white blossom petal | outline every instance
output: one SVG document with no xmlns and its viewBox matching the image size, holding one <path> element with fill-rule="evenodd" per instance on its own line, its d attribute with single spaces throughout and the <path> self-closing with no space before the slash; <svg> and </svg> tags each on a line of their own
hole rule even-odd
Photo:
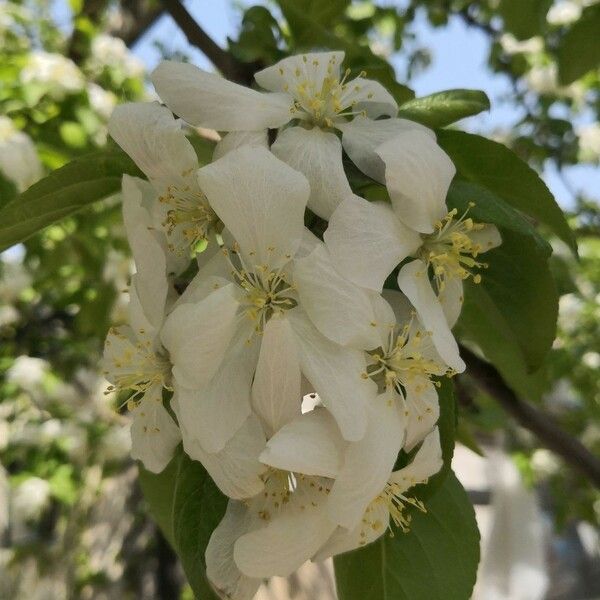
<svg viewBox="0 0 600 600">
<path fill-rule="evenodd" d="M 501 236 L 496 226 L 489 224 L 483 224 L 482 228 L 478 230 L 470 230 L 467 235 L 470 239 L 479 246 L 479 253 L 484 253 L 502 244 Z"/>
<path fill-rule="evenodd" d="M 295 262 L 294 273 L 294 282 L 300 298 L 300 304 L 319 331 L 331 340 L 343 346 L 369 350 L 379 346 L 379 341 L 371 295 L 368 291 L 359 288 L 343 277 L 335 270 L 330 256 L 324 245 L 320 244 L 310 255 Z"/>
<path fill-rule="evenodd" d="M 414 130 L 403 133 L 385 142 L 374 150 L 385 164 L 385 180 L 395 214 L 408 226 L 421 233 L 430 233 L 434 231 L 434 224 L 448 213 L 445 201 L 448 189 L 456 171 L 454 165 L 448 156 L 429 135 L 421 131 Z"/>
<path fill-rule="evenodd" d="M 287 319 L 274 316 L 267 322 L 263 332 L 258 362 L 252 388 L 252 407 L 265 426 L 265 431 L 269 437 L 285 425 L 301 414 L 301 376 L 299 359 L 297 355 L 293 333 L 290 325 Z"/>
<path fill-rule="evenodd" d="M 310 89 L 321 90 L 324 79 L 329 75 L 334 78 L 339 78 L 341 65 L 345 56 L 344 52 L 337 51 L 333 52 L 306 53 L 285 58 L 274 65 L 255 73 L 255 80 L 262 88 L 275 92 L 285 92 L 293 94 L 298 83 L 306 83 Z"/>
<path fill-rule="evenodd" d="M 216 145 L 213 154 L 213 161 L 217 160 L 229 152 L 243 146 L 259 147 L 268 148 L 268 129 L 264 129 L 256 131 L 233 131 L 226 134 Z"/>
<path fill-rule="evenodd" d="M 405 397 L 404 404 L 406 411 L 407 430 L 404 449 L 408 452 L 430 433 L 438 420 L 440 412 L 439 400 L 437 390 L 434 384 L 427 377 L 412 377 L 403 382 L 405 390 Z"/>
<path fill-rule="evenodd" d="M 383 202 L 368 202 L 356 196 L 352 196 L 345 199 L 332 215 L 323 238 L 338 270 L 349 280 L 362 287 L 377 291 L 381 291 L 386 278 L 405 257 L 411 255 L 421 244 L 420 236 L 401 223 L 395 216 L 391 207 Z"/>
<path fill-rule="evenodd" d="M 361 376 L 366 371 L 366 360 L 363 352 L 338 346 L 323 336 L 312 324 L 305 313 L 296 308 L 290 311 L 288 316 L 294 332 L 302 371 L 320 397 L 324 405 L 334 416 L 345 439 L 351 441 L 360 440 L 364 435 L 367 424 L 366 406 L 376 395 L 376 386 L 374 382 Z"/>
<path fill-rule="evenodd" d="M 202 70 L 188 63 L 164 61 L 152 72 L 151 79 L 160 97 L 173 112 L 193 125 L 215 129 L 221 131 L 235 131 L 240 130 L 253 131 L 269 128 L 277 128 L 288 122 L 291 117 L 290 109 L 292 104 L 291 98 L 285 94 L 265 94 L 231 82 L 217 75 Z"/>
<path fill-rule="evenodd" d="M 409 120 L 396 118 L 384 119 L 375 121 L 368 118 L 358 116 L 349 123 L 337 126 L 343 131 L 342 144 L 344 149 L 350 158 L 361 171 L 370 177 L 381 183 L 385 183 L 385 165 L 382 159 L 375 153 L 375 149 L 388 140 L 408 131 L 416 130 L 421 131 L 435 140 L 435 134 L 429 129 L 415 122 Z"/>
<path fill-rule="evenodd" d="M 398 112 L 398 105 L 393 97 L 378 81 L 357 77 L 348 83 L 346 92 L 344 93 L 340 102 L 343 107 L 352 105 L 353 111 L 365 111 L 367 118 L 376 119 L 382 116 L 395 117 Z"/>
<path fill-rule="evenodd" d="M 421 322 L 430 334 L 437 351 L 446 364 L 457 372 L 463 372 L 466 366 L 460 357 L 457 343 L 449 327 L 439 301 L 432 287 L 428 277 L 426 264 L 420 260 L 413 260 L 402 267 L 398 276 L 398 287 L 407 297 L 415 308 Z"/>
<path fill-rule="evenodd" d="M 442 454 L 439 431 L 437 426 L 432 432 L 428 434 L 411 462 L 405 467 L 393 473 L 390 478 L 390 482 L 398 485 L 401 491 L 405 491 L 418 484 L 425 482 L 442 468 L 443 464 Z"/>
<path fill-rule="evenodd" d="M 342 163 L 342 146 L 337 136 L 332 133 L 326 132 L 317 127 L 306 129 L 300 126 L 288 128 L 281 132 L 271 149 L 273 154 L 306 176 L 310 184 L 310 195 L 307 206 L 316 214 L 327 220 L 342 200 L 352 194 Z"/>
<path fill-rule="evenodd" d="M 237 241 L 246 256 L 251 256 L 255 265 L 267 264 L 272 267 L 287 262 L 296 252 L 300 244 L 304 229 L 304 212 L 309 193 L 309 185 L 305 177 L 276 158 L 264 148 L 240 147 L 215 162 L 200 169 L 198 176 L 202 188 L 205 192 L 211 205 Z"/>
<path fill-rule="evenodd" d="M 438 298 L 441 305 L 449 327 L 453 328 L 457 321 L 460 315 L 464 299 L 463 280 L 458 277 L 451 277 L 445 279 L 444 289 L 439 292 Z"/>
<path fill-rule="evenodd" d="M 146 469 L 154 473 L 159 473 L 167 466 L 174 454 L 175 449 L 181 440 L 181 432 L 163 405 L 162 400 L 161 386 L 155 386 L 155 390 L 148 390 L 142 401 L 133 411 L 133 420 L 131 426 L 131 435 L 132 443 L 131 456 L 135 459 L 140 460 Z"/>
<path fill-rule="evenodd" d="M 174 183 L 198 167 L 198 160 L 193 148 L 181 128 L 181 123 L 176 120 L 169 109 L 156 103 L 137 102 L 120 105 L 114 109 L 108 125 L 110 135 L 133 160 L 150 180 L 166 180 Z"/>
<path fill-rule="evenodd" d="M 179 384 L 190 389 L 203 387 L 214 376 L 222 361 L 236 328 L 236 314 L 239 306 L 235 291 L 236 285 L 232 283 L 213 292 L 200 302 L 195 304 L 183 304 L 174 309 L 167 319 L 160 336 L 164 346 L 169 352 L 173 368 L 173 375 Z"/>
<path fill-rule="evenodd" d="M 368 409 L 368 423 L 366 432 L 362 440 L 348 444 L 345 454 L 343 467 L 336 479 L 329 497 L 329 508 L 330 518 L 339 525 L 351 530 L 359 524 L 367 507 L 383 490 L 392 472 L 393 467 L 404 441 L 405 433 L 405 420 L 395 400 L 385 392 L 371 402 Z"/>
<path fill-rule="evenodd" d="M 246 505 L 242 502 L 235 500 L 230 500 L 224 517 L 212 533 L 205 552 L 206 564 L 206 573 L 208 578 L 218 591 L 227 597 L 237 600 L 252 600 L 262 582 L 260 578 L 249 578 L 241 573 L 234 561 L 233 552 L 235 541 L 249 529 L 251 520 L 250 514 Z"/>
<path fill-rule="evenodd" d="M 261 462 L 275 468 L 301 474 L 335 478 L 340 470 L 343 461 L 345 444 L 333 416 L 325 408 L 315 408 L 314 410 L 300 416 L 280 429 L 267 443 L 267 447 L 260 456 Z"/>
<path fill-rule="evenodd" d="M 258 458 L 265 446 L 266 438 L 256 415 L 250 415 L 246 421 L 228 442 L 222 451 L 213 454 L 205 451 L 193 436 L 188 435 L 185 422 L 180 419 L 184 450 L 192 459 L 200 461 L 215 483 L 224 494 L 234 499 L 243 499 L 250 498 L 261 492 L 264 486 L 261 476 L 266 470 L 266 466 L 259 462 Z M 172 405 L 179 418 L 180 412 L 177 403 L 177 396 L 175 394 Z"/>
</svg>

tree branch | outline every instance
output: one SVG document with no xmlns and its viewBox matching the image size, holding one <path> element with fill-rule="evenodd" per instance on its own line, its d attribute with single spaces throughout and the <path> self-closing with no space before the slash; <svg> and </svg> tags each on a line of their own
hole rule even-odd
<svg viewBox="0 0 600 600">
<path fill-rule="evenodd" d="M 159 3 L 148 0 L 123 0 L 120 4 L 120 15 L 119 24 L 111 32 L 111 34 L 122 39 L 128 47 L 134 46 L 146 32 L 158 19 L 165 12 L 165 8 Z"/>
<path fill-rule="evenodd" d="M 215 66 L 226 78 L 244 85 L 250 85 L 254 74 L 253 70 L 236 59 L 229 53 L 216 44 L 194 19 L 179 0 L 161 0 L 164 7 L 186 36 L 190 44 L 200 49 Z"/>
<path fill-rule="evenodd" d="M 562 457 L 564 461 L 584 475 L 600 489 L 600 460 L 587 450 L 583 444 L 564 431 L 551 416 L 544 413 L 530 404 L 521 400 L 507 385 L 497 370 L 465 347 L 461 347 L 461 354 L 467 365 L 467 374 L 473 378 L 477 385 L 492 397 L 525 428 L 535 434 L 542 443 L 546 447 Z"/>
</svg>

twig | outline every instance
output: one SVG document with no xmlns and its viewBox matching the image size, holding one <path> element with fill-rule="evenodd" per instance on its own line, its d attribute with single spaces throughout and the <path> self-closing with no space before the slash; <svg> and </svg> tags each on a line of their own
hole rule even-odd
<svg viewBox="0 0 600 600">
<path fill-rule="evenodd" d="M 600 460 L 590 452 L 577 440 L 564 431 L 551 416 L 545 414 L 530 404 L 520 399 L 507 385 L 497 370 L 465 347 L 461 347 L 461 354 L 467 365 L 467 374 L 473 378 L 477 385 L 491 396 L 525 428 L 535 434 L 544 446 L 561 456 L 565 461 L 593 482 L 600 489 Z"/>
<path fill-rule="evenodd" d="M 213 41 L 194 19 L 179 0 L 161 0 L 164 7 L 186 36 L 190 44 L 200 49 L 215 66 L 226 78 L 248 86 L 253 80 L 253 69 L 243 64 Z"/>
</svg>

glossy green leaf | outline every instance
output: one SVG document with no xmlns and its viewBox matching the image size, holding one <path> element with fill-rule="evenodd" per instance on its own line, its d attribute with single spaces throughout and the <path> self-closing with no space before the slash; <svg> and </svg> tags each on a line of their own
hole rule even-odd
<svg viewBox="0 0 600 600">
<path fill-rule="evenodd" d="M 0 172 L 0 209 L 7 204 L 13 200 L 17 195 L 17 190 L 14 184 L 8 179 Z"/>
<path fill-rule="evenodd" d="M 349 0 L 330 0 L 326 2 L 319 0 L 276 0 L 279 5 L 297 44 L 309 46 L 322 43 L 322 37 L 327 30 L 328 25 L 345 11 L 350 2 Z M 330 45 L 329 48 L 335 48 L 335 45 Z"/>
<path fill-rule="evenodd" d="M 566 85 L 575 81 L 592 69 L 600 69 L 600 3 L 586 8 L 583 12 L 581 17 L 565 35 L 560 44 L 558 54 L 559 79 L 561 84 Z"/>
<path fill-rule="evenodd" d="M 206 568 L 204 555 L 210 536 L 220 521 L 225 511 L 227 500 L 219 490 L 199 462 L 191 460 L 179 446 L 175 456 L 165 470 L 159 474 L 153 474 L 140 467 L 139 481 L 152 515 L 180 558 L 182 565 L 195 596 L 200 600 L 218 600 L 219 596 L 214 592 L 206 577 Z"/>
<path fill-rule="evenodd" d="M 482 112 L 490 109 L 490 103 L 486 94 L 478 90 L 456 89 L 436 93 L 423 97 L 410 100 L 400 107 L 398 116 L 416 121 L 430 127 L 443 127 L 459 120 Z"/>
<path fill-rule="evenodd" d="M 131 159 L 120 150 L 111 148 L 79 158 L 58 169 L 32 186 L 10 202 L 0 210 L 0 251 L 22 241 L 54 222 L 71 214 L 99 200 L 109 197 L 120 190 L 122 175 L 126 173 L 137 176 L 144 176 Z"/>
<path fill-rule="evenodd" d="M 486 253 L 482 258 L 489 266 L 482 274 L 482 286 L 514 337 L 522 353 L 527 372 L 533 372 L 541 366 L 552 345 L 555 336 L 558 311 L 558 294 L 546 257 L 537 252 L 536 243 L 532 238 L 504 229 L 501 233 L 503 242 L 501 246 Z M 490 336 L 496 335 L 497 331 L 491 331 Z"/>
<path fill-rule="evenodd" d="M 538 174 L 509 149 L 501 144 L 477 135 L 453 130 L 438 130 L 438 142 L 453 161 L 457 169 L 458 177 L 485 187 L 513 207 L 534 218 L 545 225 L 576 252 L 575 239 L 562 211 L 549 190 Z"/>
<path fill-rule="evenodd" d="M 470 596 L 475 582 L 479 556 L 479 536 L 473 508 L 465 491 L 454 475 L 450 473 L 439 488 L 426 502 L 427 513 L 413 511 L 411 528 L 408 534 L 395 530 L 393 538 L 388 534 L 362 549 L 335 558 L 335 572 L 339 600 L 467 600 Z"/>
<path fill-rule="evenodd" d="M 538 251 L 547 256 L 551 255 L 552 247 L 540 234 L 530 220 L 499 197 L 485 188 L 477 184 L 461 180 L 454 180 L 450 187 L 447 198 L 447 204 L 450 209 L 455 208 L 463 215 L 466 211 L 476 222 L 485 223 L 492 223 L 499 227 L 529 236 L 535 241 Z"/>
</svg>

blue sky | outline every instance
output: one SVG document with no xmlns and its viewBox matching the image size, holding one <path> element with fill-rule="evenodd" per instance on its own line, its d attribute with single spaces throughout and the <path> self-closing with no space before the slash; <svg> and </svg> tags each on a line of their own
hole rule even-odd
<svg viewBox="0 0 600 600">
<path fill-rule="evenodd" d="M 510 127 L 520 116 L 517 107 L 501 100 L 511 94 L 511 88 L 506 77 L 491 74 L 486 66 L 489 47 L 488 39 L 483 33 L 468 27 L 459 18 L 453 18 L 446 27 L 435 29 L 429 26 L 422 13 L 417 17 L 416 29 L 419 44 L 430 48 L 433 60 L 429 68 L 414 78 L 411 84 L 418 96 L 452 88 L 472 88 L 485 90 L 492 102 L 492 111 L 464 121 L 460 125 L 468 130 L 490 134 L 494 129 Z M 227 36 L 235 36 L 241 19 L 241 7 L 266 2 L 245 0 L 214 0 L 200 2 L 187 0 L 186 5 L 195 18 L 216 42 L 223 46 L 227 44 Z M 153 43 L 158 40 L 170 50 L 183 51 L 190 56 L 193 62 L 202 68 L 211 69 L 211 65 L 201 52 L 189 46 L 185 37 L 171 18 L 165 14 L 134 48 L 134 53 L 144 61 L 149 70 L 160 61 L 160 53 Z M 566 175 L 572 188 L 584 190 L 593 198 L 600 199 L 600 169 L 590 165 L 579 165 L 568 169 Z M 560 203 L 566 208 L 572 206 L 573 196 L 554 171 L 546 168 L 543 176 Z M 402 72 L 403 56 L 395 56 L 391 62 Z M 386 3 L 399 5 L 401 0 Z"/>
</svg>

